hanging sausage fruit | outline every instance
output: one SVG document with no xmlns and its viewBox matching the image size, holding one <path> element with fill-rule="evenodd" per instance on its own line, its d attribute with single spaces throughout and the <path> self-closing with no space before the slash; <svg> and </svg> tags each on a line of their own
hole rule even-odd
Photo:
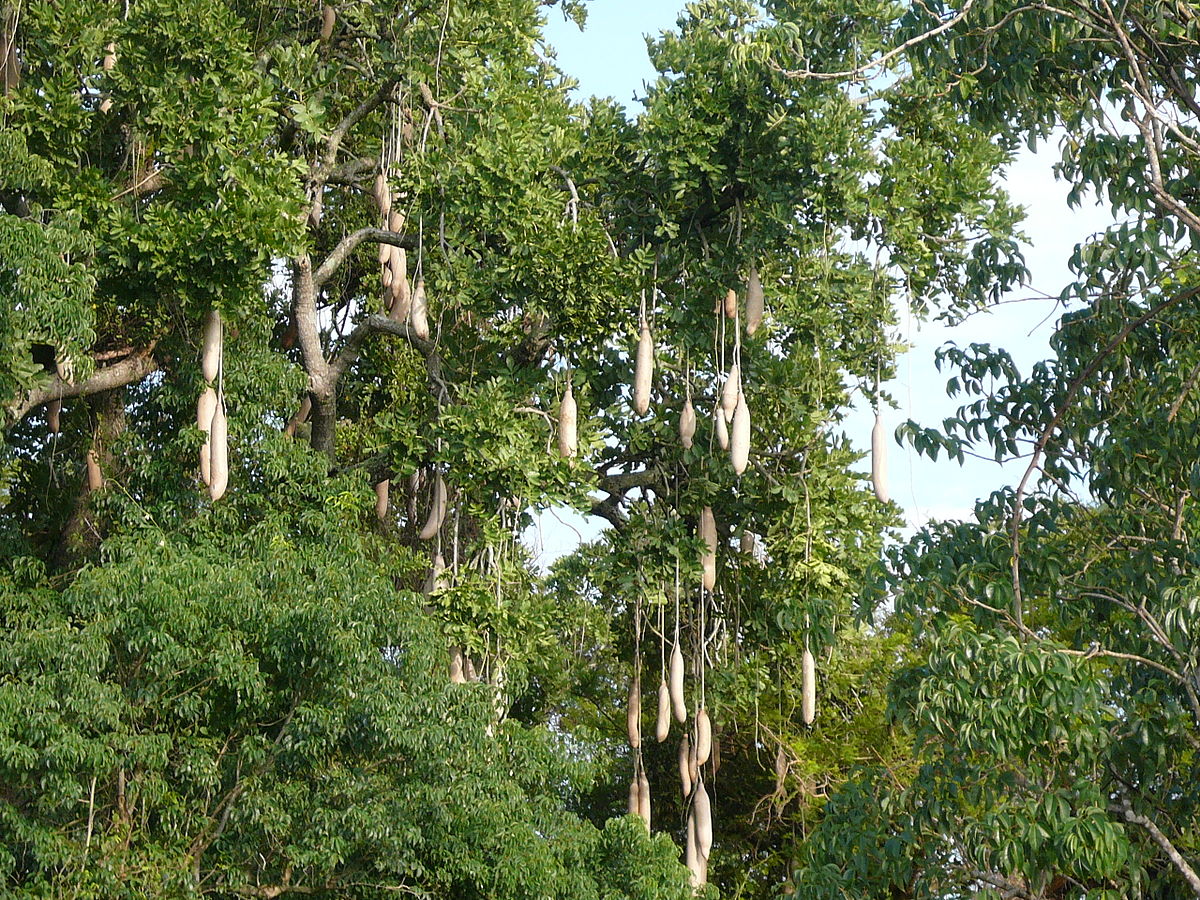
<svg viewBox="0 0 1200 900">
<path fill-rule="evenodd" d="M 696 757 L 697 765 L 702 766 L 710 760 L 712 748 L 712 734 L 711 721 L 705 707 L 697 709 L 695 722 L 696 730 Z"/>
<path fill-rule="evenodd" d="M 762 285 L 756 265 L 752 264 L 749 271 L 746 300 L 746 331 L 747 335 L 753 336 L 761 325 L 764 314 L 764 295 Z"/>
<path fill-rule="evenodd" d="M 627 702 L 627 735 L 630 749 L 638 750 L 641 746 L 641 707 L 640 674 L 635 671 L 631 679 Z"/>
<path fill-rule="evenodd" d="M 677 635 L 676 642 L 672 650 L 669 674 L 669 691 L 674 718 L 678 723 L 685 723 L 687 716 L 687 712 L 683 686 L 684 674 L 684 662 Z"/>
<path fill-rule="evenodd" d="M 730 441 L 730 456 L 731 464 L 736 474 L 742 475 L 747 467 L 750 447 L 750 417 L 744 394 L 739 391 L 733 417 Z"/>
<path fill-rule="evenodd" d="M 679 433 L 681 444 L 684 449 L 690 449 L 693 445 L 693 440 L 696 428 L 696 413 L 690 397 L 688 395 L 681 411 L 679 423 Z"/>
<path fill-rule="evenodd" d="M 435 477 L 429 514 L 425 523 L 418 536 L 422 540 L 430 540 L 439 532 L 445 518 L 447 507 L 447 492 L 445 483 L 439 471 Z"/>
<path fill-rule="evenodd" d="M 228 483 L 228 433 L 227 418 L 222 397 L 218 394 L 217 404 L 212 420 L 210 436 L 211 451 L 210 460 L 210 472 L 211 480 L 209 484 L 210 497 L 214 502 L 224 496 Z"/>
<path fill-rule="evenodd" d="M 206 436 L 200 452 L 200 469 L 202 480 L 208 485 L 210 498 L 215 501 L 224 495 L 228 482 L 228 425 L 223 395 L 220 388 L 223 366 L 223 324 L 219 311 L 211 310 L 206 316 L 203 326 L 201 357 L 201 371 L 206 385 L 197 401 L 197 425 Z"/>
<path fill-rule="evenodd" d="M 576 456 L 578 447 L 577 438 L 577 405 L 573 396 L 571 383 L 569 379 L 560 405 L 559 420 L 559 433 L 558 438 L 560 456 L 564 458 L 572 458 Z"/>
<path fill-rule="evenodd" d="M 885 504 L 889 502 L 889 496 L 887 484 L 887 453 L 885 432 L 881 414 L 877 410 L 871 437 L 871 474 L 873 490 L 878 501 Z"/>
<path fill-rule="evenodd" d="M 702 510 L 699 523 L 698 532 L 706 547 L 701 559 L 704 588 L 710 592 L 714 589 L 716 581 L 716 553 L 718 540 L 715 520 L 711 507 L 706 506 Z"/>
<path fill-rule="evenodd" d="M 816 705 L 816 684 L 815 659 L 811 651 L 806 647 L 802 655 L 801 702 L 802 719 L 805 725 L 812 725 L 815 719 Z"/>
<path fill-rule="evenodd" d="M 644 415 L 648 412 L 654 363 L 653 350 L 653 341 L 649 325 L 643 313 L 640 323 L 639 338 L 637 342 L 633 399 L 634 410 L 639 415 Z"/>
</svg>

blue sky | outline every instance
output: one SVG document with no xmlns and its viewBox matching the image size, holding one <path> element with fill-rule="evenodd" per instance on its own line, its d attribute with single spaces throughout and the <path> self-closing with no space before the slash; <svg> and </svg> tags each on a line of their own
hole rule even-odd
<svg viewBox="0 0 1200 900">
<path fill-rule="evenodd" d="M 1051 300 L 1033 299 L 1023 302 L 1010 302 L 955 327 L 915 322 L 901 309 L 898 338 L 912 347 L 899 361 L 898 378 L 887 386 L 900 408 L 884 412 L 888 430 L 910 418 L 925 426 L 935 426 L 954 413 L 960 401 L 945 395 L 946 374 L 936 372 L 933 352 L 949 340 L 961 345 L 983 341 L 1007 348 L 1023 372 L 1048 354 L 1048 340 L 1059 314 Z M 683 0 L 590 0 L 586 28 L 582 32 L 555 9 L 548 14 L 547 41 L 556 51 L 559 68 L 578 81 L 581 95 L 613 96 L 635 116 L 639 108 L 635 101 L 654 74 L 647 57 L 645 37 L 673 28 Z M 1085 204 L 1082 209 L 1069 210 L 1066 203 L 1067 187 L 1053 178 L 1052 167 L 1057 151 L 1052 144 L 1036 154 L 1024 151 L 1005 174 L 1006 185 L 1015 202 L 1027 208 L 1025 259 L 1031 273 L 1031 285 L 1007 298 L 1012 301 L 1041 294 L 1055 296 L 1072 279 L 1065 265 L 1077 243 L 1110 223 L 1106 210 Z M 941 459 L 934 463 L 889 440 L 890 497 L 904 508 L 910 527 L 932 519 L 959 518 L 968 515 L 976 499 L 1020 478 L 1024 467 L 1021 463 L 1001 465 L 971 458 L 962 466 Z M 571 548 L 581 535 L 591 537 L 598 526 L 573 515 L 546 516 L 540 535 L 531 535 L 533 545 L 550 559 Z M 843 428 L 857 447 L 868 449 L 873 418 L 868 408 L 856 409 Z"/>
</svg>

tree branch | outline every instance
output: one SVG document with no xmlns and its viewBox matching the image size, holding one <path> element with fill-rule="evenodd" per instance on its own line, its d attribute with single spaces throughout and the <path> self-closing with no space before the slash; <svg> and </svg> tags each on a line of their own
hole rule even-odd
<svg viewBox="0 0 1200 900">
<path fill-rule="evenodd" d="M 1160 848 L 1187 883 L 1194 895 L 1200 899 L 1200 877 L 1167 837 L 1151 819 L 1136 812 L 1127 798 L 1123 794 L 1120 798 L 1120 809 L 1126 821 L 1138 825 L 1147 831 L 1151 838 Z"/>
<path fill-rule="evenodd" d="M 54 375 L 45 386 L 33 389 L 17 400 L 3 407 L 7 420 L 5 429 L 12 427 L 36 407 L 53 400 L 89 396 L 138 382 L 161 367 L 152 354 L 154 344 L 116 364 L 97 370 L 86 380 L 71 384 Z"/>
<path fill-rule="evenodd" d="M 1005 900 L 1027 900 L 1032 896 L 1026 889 L 996 873 L 971 868 L 964 873 L 970 882 L 982 882 L 997 890 Z"/>
<path fill-rule="evenodd" d="M 407 322 L 399 322 L 381 315 L 371 315 L 357 325 L 347 338 L 341 349 L 329 366 L 329 376 L 336 381 L 348 366 L 352 364 L 359 354 L 360 348 L 367 335 L 373 331 L 385 333 L 405 339 L 427 359 L 433 351 L 434 345 L 432 341 L 419 339 L 412 331 Z"/>
<path fill-rule="evenodd" d="M 373 158 L 365 157 L 351 160 L 333 168 L 327 175 L 325 179 L 325 184 L 350 184 L 356 182 L 358 176 L 375 170 L 379 162 Z"/>
<path fill-rule="evenodd" d="M 323 389 L 327 368 L 321 344 L 316 304 L 316 290 L 310 257 L 305 254 L 296 259 L 293 275 L 293 315 L 305 369 L 310 377 L 310 391 Z"/>
<path fill-rule="evenodd" d="M 615 527 L 621 527 L 625 522 L 625 517 L 621 512 L 619 506 L 619 497 L 615 495 L 610 495 L 602 500 L 594 500 L 589 514 L 605 519 Z"/>
<path fill-rule="evenodd" d="M 790 78 L 810 78 L 820 80 L 840 80 L 860 77 L 873 70 L 881 68 L 893 59 L 901 55 L 913 47 L 927 41 L 952 28 L 967 17 L 975 0 L 967 0 L 958 12 L 938 25 L 900 44 L 864 65 L 838 72 L 819 72 L 808 69 L 789 70 L 774 66 L 780 73 Z"/>
<path fill-rule="evenodd" d="M 322 187 L 334 169 L 338 152 L 343 141 L 351 129 L 386 100 L 399 80 L 392 78 L 386 80 L 377 88 L 376 92 L 362 102 L 341 121 L 331 134 L 326 144 L 325 150 L 319 164 L 313 173 L 312 182 Z"/>
<path fill-rule="evenodd" d="M 608 493 L 607 497 L 593 501 L 590 514 L 604 518 L 617 528 L 625 523 L 625 517 L 620 508 L 620 504 L 626 492 L 634 488 L 652 486 L 659 481 L 659 473 L 651 469 L 641 471 L 609 475 L 598 473 L 598 488 Z"/>
<path fill-rule="evenodd" d="M 598 474 L 599 488 L 611 494 L 622 494 L 634 488 L 651 486 L 659 481 L 659 473 L 650 469 L 642 471 L 610 475 Z"/>
<path fill-rule="evenodd" d="M 377 243 L 385 243 L 411 250 L 417 247 L 417 237 L 409 234 L 369 227 L 360 229 L 345 236 L 329 254 L 312 275 L 314 291 L 319 292 L 321 288 L 352 252 L 364 241 L 371 241 Z"/>
</svg>

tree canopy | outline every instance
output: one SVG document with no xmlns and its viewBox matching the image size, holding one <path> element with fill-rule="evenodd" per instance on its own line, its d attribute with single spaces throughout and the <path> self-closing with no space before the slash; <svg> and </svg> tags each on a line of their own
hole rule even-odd
<svg viewBox="0 0 1200 900">
<path fill-rule="evenodd" d="M 541 34 L 546 13 L 584 16 L 576 2 L 372 0 L 312 5 L 138 0 L 123 5 L 11 3 L 4 7 L 0 115 L 0 543 L 6 564 L 0 580 L 0 880 L 22 896 L 637 897 L 1095 897 L 1200 895 L 1194 780 L 1200 711 L 1189 530 L 1196 430 L 1192 189 L 1196 21 L 1187 6 L 811 3 L 701 0 L 647 46 L 657 73 L 637 116 L 608 100 L 575 101 Z M 1023 376 L 1000 347 L 946 348 L 963 408 L 939 430 L 909 422 L 896 431 L 919 451 L 956 457 L 978 444 L 1029 463 L 1021 485 L 979 501 L 974 522 L 936 523 L 898 543 L 899 508 L 861 474 L 842 420 L 853 401 L 887 409 L 897 304 L 953 319 L 987 307 L 1025 278 L 1015 208 L 999 184 L 1017 146 L 1060 139 L 1062 177 L 1109 202 L 1120 223 L 1078 249 L 1051 358 Z M 544 572 L 519 538 L 541 512 L 565 507 L 600 517 L 606 530 Z"/>
</svg>

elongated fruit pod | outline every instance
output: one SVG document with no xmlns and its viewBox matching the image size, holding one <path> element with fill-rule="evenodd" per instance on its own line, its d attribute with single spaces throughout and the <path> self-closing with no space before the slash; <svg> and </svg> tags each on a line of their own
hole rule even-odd
<svg viewBox="0 0 1200 900">
<path fill-rule="evenodd" d="M 730 460 L 735 473 L 739 475 L 743 474 L 747 467 L 750 447 L 750 417 L 744 394 L 739 393 L 732 421 L 730 440 Z"/>
<path fill-rule="evenodd" d="M 640 332 L 636 352 L 635 376 L 633 398 L 635 412 L 639 415 L 644 415 L 648 412 L 654 364 L 653 341 L 648 322 L 644 319 L 640 322 Z"/>
<path fill-rule="evenodd" d="M 720 449 L 724 450 L 728 450 L 730 442 L 728 428 L 724 415 L 718 403 L 713 412 L 713 417 L 715 425 L 715 431 Z"/>
<path fill-rule="evenodd" d="M 201 358 L 201 364 L 202 374 L 205 380 L 211 384 L 219 375 L 223 348 L 223 327 L 219 311 L 211 310 L 204 319 Z"/>
<path fill-rule="evenodd" d="M 657 713 L 655 735 L 656 741 L 660 743 L 666 740 L 669 734 L 671 714 L 671 703 L 669 689 L 665 679 L 662 679 L 659 684 L 657 699 Z"/>
<path fill-rule="evenodd" d="M 390 211 L 387 217 L 388 223 L 388 230 L 394 233 L 402 233 L 404 230 L 406 219 L 404 215 L 398 211 Z"/>
<path fill-rule="evenodd" d="M 731 319 L 735 317 L 737 312 L 737 294 L 733 289 L 729 289 L 724 298 L 723 308 L 725 316 Z"/>
<path fill-rule="evenodd" d="M 91 491 L 99 491 L 104 485 L 104 478 L 99 463 L 99 458 L 97 452 L 94 447 L 88 449 L 86 456 L 86 473 L 88 488 Z"/>
<path fill-rule="evenodd" d="M 693 796 L 693 809 L 696 819 L 696 838 L 698 854 L 706 859 L 709 857 L 712 845 L 713 837 L 711 806 L 710 799 L 703 781 L 699 781 Z"/>
<path fill-rule="evenodd" d="M 650 784 L 643 768 L 637 776 L 638 794 L 638 813 L 645 825 L 647 831 L 651 831 L 651 803 Z"/>
<path fill-rule="evenodd" d="M 434 591 L 439 592 L 448 589 L 451 585 L 451 571 L 448 567 L 441 553 L 434 554 L 432 569 Z M 468 657 L 467 660 L 467 670 L 469 675 L 473 667 Z"/>
<path fill-rule="evenodd" d="M 200 452 L 200 470 L 202 479 L 206 485 L 211 484 L 211 429 L 218 402 L 218 397 L 214 388 L 206 387 L 199 397 L 197 405 L 197 427 L 207 435 Z"/>
<path fill-rule="evenodd" d="M 102 69 L 106 72 L 112 71 L 115 67 L 117 61 L 116 50 L 116 46 L 115 42 L 110 42 L 106 45 L 105 52 L 102 61 Z"/>
<path fill-rule="evenodd" d="M 446 575 L 446 565 L 442 554 L 436 553 L 433 558 L 430 569 L 423 584 L 422 593 L 428 597 L 448 587 Z"/>
<path fill-rule="evenodd" d="M 462 648 L 458 646 L 453 646 L 450 651 L 450 682 L 456 684 L 465 684 L 467 679 L 464 673 L 464 661 Z"/>
<path fill-rule="evenodd" d="M 635 674 L 631 680 L 627 701 L 627 735 L 630 747 L 635 750 L 641 747 L 641 708 L 640 675 Z"/>
<path fill-rule="evenodd" d="M 376 497 L 375 512 L 378 520 L 382 522 L 386 520 L 389 507 L 390 481 L 386 479 L 375 484 L 374 487 Z"/>
<path fill-rule="evenodd" d="M 640 814 L 640 798 L 637 775 L 635 775 L 631 780 L 629 787 L 628 798 L 628 814 L 636 816 Z"/>
<path fill-rule="evenodd" d="M 405 321 L 411 314 L 411 306 L 412 300 L 408 277 L 407 262 L 407 253 L 403 248 L 391 246 L 389 256 L 389 267 L 392 274 L 388 295 L 389 305 L 389 317 L 394 321 Z"/>
<path fill-rule="evenodd" d="M 701 558 L 703 583 L 705 589 L 710 591 L 714 590 L 716 578 L 716 551 L 718 542 L 716 524 L 711 507 L 706 506 L 702 510 L 698 526 L 698 535 L 705 543 L 706 549 Z"/>
<path fill-rule="evenodd" d="M 373 198 L 382 218 L 387 222 L 391 209 L 391 193 L 385 175 L 381 172 L 375 176 L 372 190 Z"/>
<path fill-rule="evenodd" d="M 682 723 L 686 721 L 687 713 L 683 684 L 684 678 L 684 659 L 679 645 L 677 641 L 672 651 L 669 667 L 669 692 L 673 713 L 677 722 Z"/>
<path fill-rule="evenodd" d="M 697 423 L 695 410 L 690 398 L 687 398 L 682 408 L 679 423 L 679 436 L 684 450 L 692 447 Z"/>
<path fill-rule="evenodd" d="M 875 495 L 879 502 L 885 504 L 889 502 L 889 496 L 887 482 L 887 452 L 885 432 L 881 415 L 877 411 L 871 437 L 872 457 L 872 469 L 871 473 L 872 483 Z"/>
<path fill-rule="evenodd" d="M 54 434 L 60 433 L 61 427 L 61 413 L 62 403 L 60 399 L 50 400 L 47 406 L 47 423 L 50 432 Z"/>
<path fill-rule="evenodd" d="M 428 517 L 418 536 L 421 540 L 430 540 L 437 534 L 441 527 L 445 517 L 447 506 L 447 493 L 445 483 L 440 472 L 436 476 L 433 488 L 431 505 Z"/>
<path fill-rule="evenodd" d="M 712 736 L 711 721 L 706 709 L 702 707 L 696 711 L 696 760 L 698 766 L 703 766 L 710 759 L 712 747 Z"/>
<path fill-rule="evenodd" d="M 750 555 L 754 554 L 756 546 L 756 537 L 754 533 L 748 529 L 744 529 L 740 538 L 740 549 L 743 554 Z"/>
<path fill-rule="evenodd" d="M 751 265 L 748 277 L 746 301 L 746 331 L 748 335 L 754 335 L 762 323 L 764 312 L 764 294 L 759 274 L 755 265 Z"/>
<path fill-rule="evenodd" d="M 332 35 L 336 21 L 336 12 L 333 6 L 327 4 L 322 7 L 322 19 L 319 39 L 321 43 L 325 43 L 329 41 Z"/>
<path fill-rule="evenodd" d="M 222 398 L 218 397 L 212 420 L 210 436 L 210 473 L 209 490 L 210 498 L 214 501 L 222 498 L 227 490 L 229 472 L 228 463 L 228 422 Z"/>
<path fill-rule="evenodd" d="M 573 396 L 572 385 L 568 381 L 560 406 L 558 442 L 560 456 L 564 458 L 572 458 L 576 456 L 578 447 L 577 440 L 577 405 Z"/>
<path fill-rule="evenodd" d="M 718 735 L 713 734 L 710 761 L 714 775 L 719 771 L 721 764 L 720 740 Z"/>
<path fill-rule="evenodd" d="M 685 863 L 689 873 L 689 882 L 692 888 L 698 888 L 704 884 L 704 877 L 703 862 L 697 846 L 696 833 L 696 819 L 694 810 L 690 810 L 687 819 L 687 835 L 685 847 Z"/>
<path fill-rule="evenodd" d="M 805 725 L 811 725 L 815 719 L 816 703 L 816 688 L 815 659 L 810 650 L 806 649 L 802 657 L 802 694 L 801 703 L 802 719 Z"/>
<path fill-rule="evenodd" d="M 378 243 L 377 257 L 381 266 L 387 266 L 390 260 L 391 256 L 392 245 L 382 242 Z"/>
<path fill-rule="evenodd" d="M 691 745 L 688 761 L 689 776 L 693 786 L 698 785 L 700 778 L 700 768 L 698 763 L 695 742 Z"/>
<path fill-rule="evenodd" d="M 731 420 L 736 408 L 738 397 L 741 392 L 741 382 L 740 368 L 737 363 L 733 363 L 723 386 L 720 405 L 722 413 L 727 423 Z"/>
<path fill-rule="evenodd" d="M 430 330 L 428 320 L 427 301 L 423 279 L 416 282 L 411 301 L 411 307 L 409 319 L 411 329 L 418 339 L 429 340 Z"/>
<path fill-rule="evenodd" d="M 681 785 L 682 797 L 686 800 L 691 793 L 692 785 L 690 761 L 691 753 L 689 736 L 685 733 L 682 738 L 679 748 L 677 761 Z"/>
<path fill-rule="evenodd" d="M 788 756 L 782 743 L 779 743 L 774 763 L 775 785 L 775 792 L 780 795 L 783 790 L 789 768 Z"/>
<path fill-rule="evenodd" d="M 388 289 L 392 283 L 393 275 L 390 266 L 385 264 L 381 268 L 381 284 L 383 288 Z"/>
</svg>

